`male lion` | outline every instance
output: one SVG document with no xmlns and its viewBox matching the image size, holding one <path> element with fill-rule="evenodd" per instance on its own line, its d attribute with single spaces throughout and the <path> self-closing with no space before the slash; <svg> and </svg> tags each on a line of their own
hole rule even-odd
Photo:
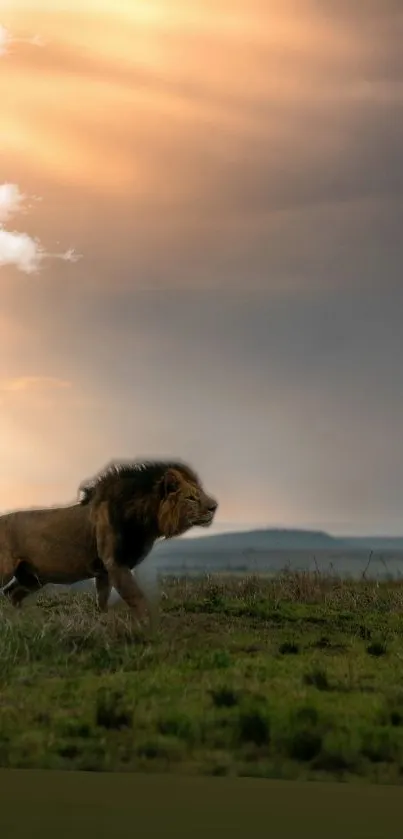
<svg viewBox="0 0 403 839">
<path fill-rule="evenodd" d="M 131 572 L 149 553 L 157 539 L 177 537 L 195 526 L 210 526 L 218 505 L 215 499 L 206 494 L 197 475 L 188 465 L 178 462 L 135 462 L 111 464 L 92 480 L 81 485 L 81 498 L 78 503 L 62 508 L 17 511 L 0 516 L 0 584 L 4 586 L 3 592 L 15 606 L 19 606 L 24 598 L 48 584 L 69 584 L 87 579 L 95 578 L 98 609 L 105 612 L 112 586 L 140 619 L 145 614 L 145 599 Z"/>
</svg>

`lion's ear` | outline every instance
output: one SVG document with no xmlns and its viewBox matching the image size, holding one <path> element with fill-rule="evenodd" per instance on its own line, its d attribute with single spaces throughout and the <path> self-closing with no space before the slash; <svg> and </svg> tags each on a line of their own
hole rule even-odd
<svg viewBox="0 0 403 839">
<path fill-rule="evenodd" d="M 162 492 L 165 497 L 177 491 L 179 487 L 180 483 L 180 478 L 176 470 L 172 469 L 167 469 L 162 480 Z"/>
</svg>

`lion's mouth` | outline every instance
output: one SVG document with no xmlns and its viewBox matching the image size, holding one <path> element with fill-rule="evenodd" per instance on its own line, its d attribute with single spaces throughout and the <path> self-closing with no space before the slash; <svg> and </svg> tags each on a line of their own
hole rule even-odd
<svg viewBox="0 0 403 839">
<path fill-rule="evenodd" d="M 195 522 L 196 526 L 206 527 L 210 525 L 212 522 L 214 517 L 214 513 L 210 512 L 205 514 L 198 518 L 199 519 Z"/>
</svg>

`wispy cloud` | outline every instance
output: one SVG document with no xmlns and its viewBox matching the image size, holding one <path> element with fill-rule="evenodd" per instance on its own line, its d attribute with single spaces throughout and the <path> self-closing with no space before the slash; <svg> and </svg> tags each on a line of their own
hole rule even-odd
<svg viewBox="0 0 403 839">
<path fill-rule="evenodd" d="M 44 259 L 55 258 L 71 262 L 77 261 L 80 257 L 72 247 L 63 253 L 52 253 L 47 251 L 38 239 L 34 238 L 23 232 L 9 231 L 3 227 L 2 222 L 7 221 L 15 214 L 19 212 L 27 212 L 31 205 L 26 204 L 28 199 L 20 190 L 17 184 L 5 183 L 0 186 L 0 266 L 13 265 L 22 272 L 29 273 L 38 272 Z M 35 196 L 33 200 L 40 200 Z"/>
<path fill-rule="evenodd" d="M 9 53 L 11 45 L 15 43 L 24 43 L 31 44 L 35 46 L 44 46 L 45 44 L 44 40 L 38 35 L 36 35 L 31 38 L 17 38 L 13 37 L 6 27 L 0 24 L 0 57 L 5 55 Z"/>
<path fill-rule="evenodd" d="M 0 267 L 10 265 L 27 274 L 37 273 L 40 269 L 44 259 L 54 258 L 74 262 L 82 257 L 72 247 L 61 253 L 54 253 L 47 251 L 38 238 L 33 237 L 24 232 L 11 231 L 4 228 L 4 222 L 8 222 L 15 214 L 28 211 L 33 204 L 27 204 L 28 199 L 16 183 L 2 183 L 0 187 Z M 30 39 L 14 38 L 4 26 L 0 25 L 0 57 L 5 56 L 9 51 L 9 46 L 13 43 L 20 42 L 29 43 L 43 47 L 44 43 L 38 35 Z M 32 200 L 41 200 L 38 196 L 34 196 Z"/>
<path fill-rule="evenodd" d="M 21 210 L 27 197 L 19 189 L 18 185 L 9 183 L 0 184 L 0 223 L 6 221 L 14 214 Z"/>
<path fill-rule="evenodd" d="M 34 390 L 64 389 L 71 388 L 72 384 L 70 381 L 55 377 L 45 376 L 23 376 L 0 381 L 0 392 L 22 392 Z"/>
<path fill-rule="evenodd" d="M 72 382 L 61 378 L 49 376 L 38 375 L 36 376 L 22 376 L 0 380 L 0 406 L 4 409 L 12 403 L 16 408 L 19 404 L 25 411 L 27 399 L 31 410 L 38 406 L 42 413 L 44 408 L 49 408 L 49 406 L 54 404 L 56 391 L 64 391 L 72 389 Z"/>
</svg>

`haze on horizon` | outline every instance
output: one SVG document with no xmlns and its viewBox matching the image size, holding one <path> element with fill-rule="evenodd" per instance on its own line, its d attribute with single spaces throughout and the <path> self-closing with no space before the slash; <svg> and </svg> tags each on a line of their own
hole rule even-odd
<svg viewBox="0 0 403 839">
<path fill-rule="evenodd" d="M 12 265 L 0 265 L 0 510 L 69 502 L 76 498 L 79 483 L 115 457 L 179 457 L 192 462 L 221 503 L 215 532 L 263 526 L 322 529 L 336 535 L 403 534 L 403 329 L 403 240 L 401 235 L 403 212 L 403 10 L 397 0 L 351 4 L 344 0 L 234 0 L 103 0 L 70 0 L 2 0 L 0 22 L 16 39 L 0 58 L 0 184 L 16 184 L 33 206 L 7 222 L 9 228 L 40 239 L 53 254 L 76 248 L 80 261 L 45 261 L 37 273 L 27 274 Z"/>
</svg>

